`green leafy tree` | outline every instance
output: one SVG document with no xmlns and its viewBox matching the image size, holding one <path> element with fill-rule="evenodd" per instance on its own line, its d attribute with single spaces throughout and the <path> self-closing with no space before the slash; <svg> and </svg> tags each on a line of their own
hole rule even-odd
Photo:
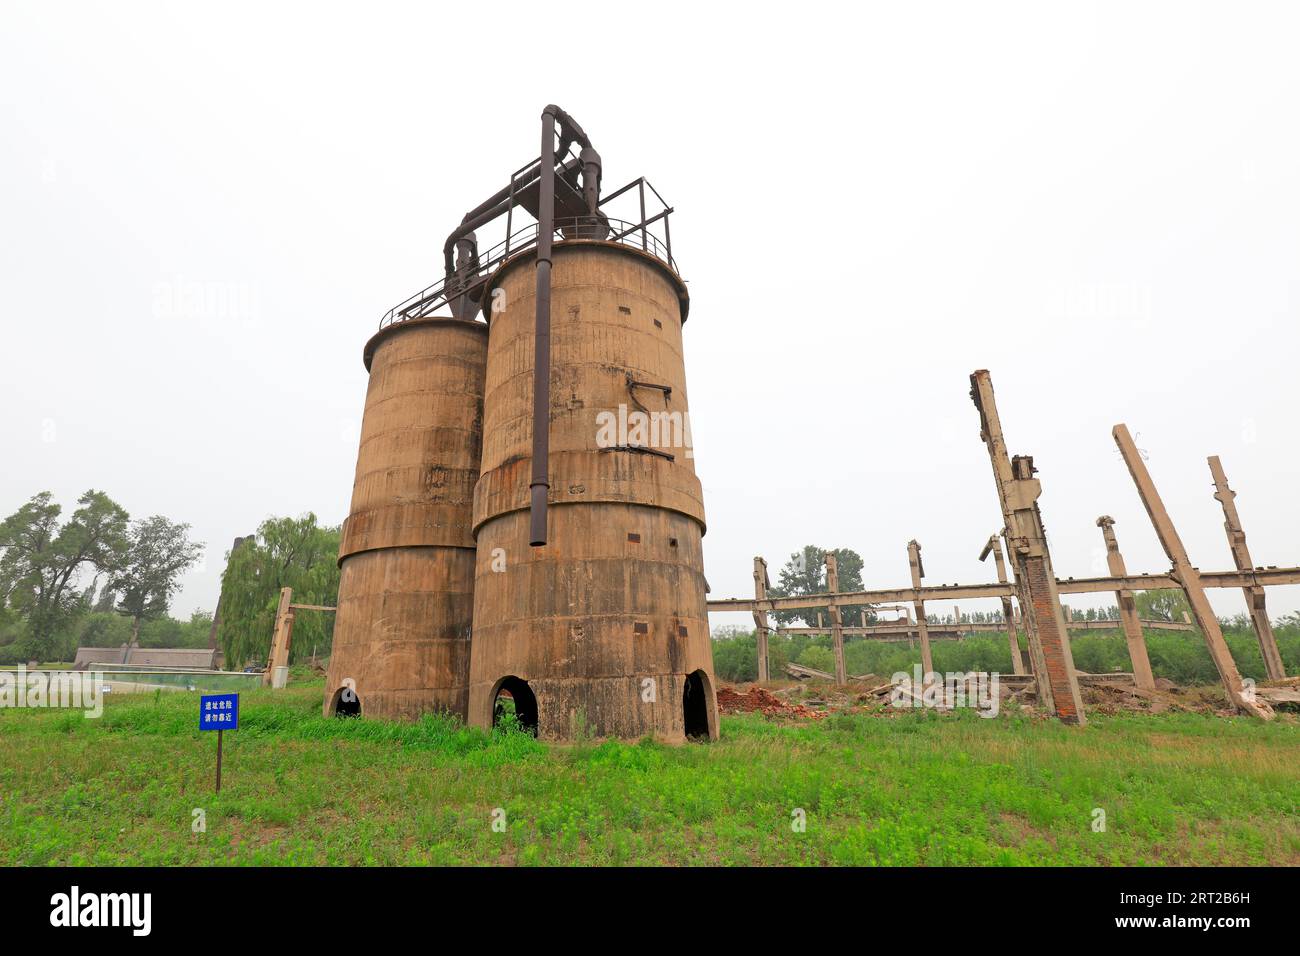
<svg viewBox="0 0 1300 956">
<path fill-rule="evenodd" d="M 132 522 L 129 532 L 129 545 L 118 566 L 111 573 L 105 589 L 119 595 L 116 610 L 132 620 L 132 643 L 138 643 L 141 621 L 160 619 L 166 615 L 171 599 L 179 588 L 180 576 L 197 562 L 203 551 L 203 545 L 188 540 L 189 524 L 175 523 L 160 515 Z"/>
<path fill-rule="evenodd" d="M 834 654 L 831 649 L 820 646 L 810 646 L 805 648 L 799 656 L 798 663 L 810 668 L 830 673 L 834 673 Z"/>
<path fill-rule="evenodd" d="M 101 491 L 89 490 L 78 499 L 79 506 L 68 521 L 60 525 L 61 508 L 49 492 L 40 492 L 0 524 L 0 603 L 14 610 L 24 621 L 23 635 L 18 639 L 22 651 L 28 656 L 48 659 L 54 650 L 57 633 L 86 602 L 86 595 L 75 588 L 77 576 L 87 565 L 99 572 L 112 573 L 120 564 L 128 548 L 128 512 Z"/>
<path fill-rule="evenodd" d="M 337 601 L 339 574 L 337 559 L 340 540 L 340 528 L 319 526 L 315 514 L 309 513 L 299 518 L 272 518 L 261 524 L 255 537 L 231 553 L 222 579 L 221 612 L 217 636 L 229 665 L 239 667 L 252 661 L 265 662 L 269 652 L 281 588 L 291 586 L 295 603 L 335 605 Z M 290 661 L 304 659 L 316 646 L 321 654 L 328 654 L 331 645 L 334 614 L 322 612 L 304 612 L 296 615 Z"/>
<path fill-rule="evenodd" d="M 1191 609 L 1182 590 L 1164 589 L 1139 592 L 1135 595 L 1135 602 L 1141 619 L 1180 622 L 1184 622 L 1184 612 L 1191 618 Z"/>
<path fill-rule="evenodd" d="M 753 681 L 757 675 L 757 660 L 756 639 L 753 634 L 733 632 L 715 638 L 713 645 L 713 657 L 715 674 L 723 680 L 735 683 Z"/>
<path fill-rule="evenodd" d="M 768 590 L 771 597 L 786 597 L 819 594 L 827 592 L 825 565 L 826 550 L 809 544 L 791 556 L 779 573 L 778 581 Z M 832 550 L 837 560 L 839 590 L 843 592 L 863 590 L 862 577 L 863 560 L 854 550 L 841 548 Z M 822 626 L 830 627 L 829 608 L 823 607 L 780 611 L 772 613 L 778 624 L 787 625 L 798 622 L 810 627 L 818 625 L 818 611 L 822 614 Z M 869 612 L 867 607 L 843 607 L 841 611 L 841 621 L 846 626 L 860 626 Z"/>
<path fill-rule="evenodd" d="M 131 622 L 111 611 L 101 611 L 95 610 L 80 619 L 76 631 L 76 647 L 120 647 L 130 640 Z"/>
</svg>

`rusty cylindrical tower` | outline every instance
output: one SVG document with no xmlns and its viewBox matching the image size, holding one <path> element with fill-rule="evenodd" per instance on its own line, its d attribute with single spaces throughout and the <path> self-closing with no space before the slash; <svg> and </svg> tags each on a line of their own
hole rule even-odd
<svg viewBox="0 0 1300 956">
<path fill-rule="evenodd" d="M 325 714 L 356 712 L 369 716 L 412 719 L 433 710 L 466 716 L 475 554 L 471 526 L 472 491 L 479 472 L 487 333 L 484 323 L 439 317 L 412 319 L 385 327 L 365 345 L 364 360 L 370 374 L 350 514 L 344 525 L 339 556 L 341 571 L 334 636 L 324 704 Z"/>
<path fill-rule="evenodd" d="M 550 279 L 549 534 L 546 545 L 531 548 L 529 523 L 536 287 L 533 250 L 506 260 L 488 282 L 483 301 L 494 302 L 488 348 L 482 474 L 476 487 L 473 522 L 478 545 L 468 721 L 475 726 L 491 726 L 499 697 L 509 692 L 522 723 L 534 725 L 543 739 L 567 739 L 579 733 L 628 739 L 650 735 L 668 741 L 717 736 L 717 716 L 702 559 L 703 504 L 691 457 L 682 336 L 687 300 L 685 285 L 669 264 L 652 254 L 614 242 L 577 239 L 554 244 Z"/>
</svg>

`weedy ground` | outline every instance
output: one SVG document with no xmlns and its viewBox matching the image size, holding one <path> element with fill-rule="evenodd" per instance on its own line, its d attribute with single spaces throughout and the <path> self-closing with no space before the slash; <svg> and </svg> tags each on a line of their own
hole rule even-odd
<svg viewBox="0 0 1300 956">
<path fill-rule="evenodd" d="M 223 790 L 213 795 L 216 735 L 197 731 L 197 698 L 189 694 L 130 695 L 109 700 L 100 719 L 57 710 L 0 710 L 0 864 L 616 864 L 1154 865 L 1300 863 L 1300 723 L 1286 715 L 1269 724 L 1195 714 L 1095 716 L 1083 730 L 1016 713 L 983 720 L 974 714 L 834 715 L 816 722 L 775 722 L 758 715 L 723 717 L 721 741 L 677 747 L 609 742 L 549 746 L 517 732 L 483 733 L 432 717 L 412 725 L 321 718 L 321 681 L 241 695 L 240 730 L 226 733 Z"/>
</svg>

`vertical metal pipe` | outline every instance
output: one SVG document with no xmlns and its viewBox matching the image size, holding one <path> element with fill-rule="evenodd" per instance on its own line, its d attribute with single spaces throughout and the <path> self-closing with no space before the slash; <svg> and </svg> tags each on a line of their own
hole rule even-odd
<svg viewBox="0 0 1300 956">
<path fill-rule="evenodd" d="M 550 330 L 551 256 L 554 226 L 555 116 L 549 109 L 542 114 L 542 146 L 539 187 L 539 219 L 536 264 L 536 309 L 535 332 L 532 455 L 532 475 L 530 483 L 530 546 L 545 546 L 547 539 L 547 500 L 549 487 Z"/>
<path fill-rule="evenodd" d="M 588 147 L 581 150 L 580 157 L 583 194 L 587 207 L 588 214 L 594 217 L 598 211 L 601 171 L 601 160 L 599 154 L 593 149 Z"/>
<path fill-rule="evenodd" d="M 646 216 L 645 203 L 644 176 L 638 182 L 639 189 L 640 209 L 640 220 L 642 235 L 642 240 L 643 250 L 648 250 L 648 241 L 645 223 Z"/>
<path fill-rule="evenodd" d="M 512 175 L 508 200 L 505 244 L 504 257 L 509 258 L 512 233 L 512 227 L 515 187 L 515 179 Z"/>
</svg>

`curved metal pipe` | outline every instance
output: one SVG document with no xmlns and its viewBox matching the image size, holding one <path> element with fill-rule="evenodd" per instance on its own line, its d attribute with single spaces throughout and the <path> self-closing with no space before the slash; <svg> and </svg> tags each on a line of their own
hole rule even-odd
<svg viewBox="0 0 1300 956">
<path fill-rule="evenodd" d="M 443 247 L 445 275 L 450 276 L 454 271 L 453 256 L 456 242 L 468 233 L 472 232 L 502 215 L 510 208 L 512 192 L 515 197 L 516 205 L 518 193 L 538 179 L 541 172 L 540 164 L 524 177 L 516 180 L 512 187 L 508 185 L 466 214 L 461 223 L 450 233 Z M 579 160 L 568 160 L 560 168 L 563 175 L 568 175 L 581 164 Z"/>
<path fill-rule="evenodd" d="M 549 484 L 550 336 L 551 256 L 555 221 L 555 198 L 557 158 L 566 156 L 572 143 L 582 146 L 580 157 L 560 163 L 559 172 L 567 177 L 580 168 L 583 198 L 591 216 L 603 219 L 599 211 L 601 160 L 584 130 L 570 115 L 552 103 L 542 111 L 541 157 L 526 173 L 468 212 L 444 244 L 444 264 L 448 290 L 457 271 L 453 259 L 457 244 L 469 238 L 473 231 L 517 205 L 520 192 L 538 180 L 538 237 L 536 249 L 536 299 L 533 410 L 532 467 L 530 483 L 530 546 L 545 546 L 547 539 L 547 511 Z M 466 249 L 463 257 L 468 264 L 476 257 L 476 250 Z M 556 146 L 556 127 L 561 135 L 558 150 Z"/>
</svg>

